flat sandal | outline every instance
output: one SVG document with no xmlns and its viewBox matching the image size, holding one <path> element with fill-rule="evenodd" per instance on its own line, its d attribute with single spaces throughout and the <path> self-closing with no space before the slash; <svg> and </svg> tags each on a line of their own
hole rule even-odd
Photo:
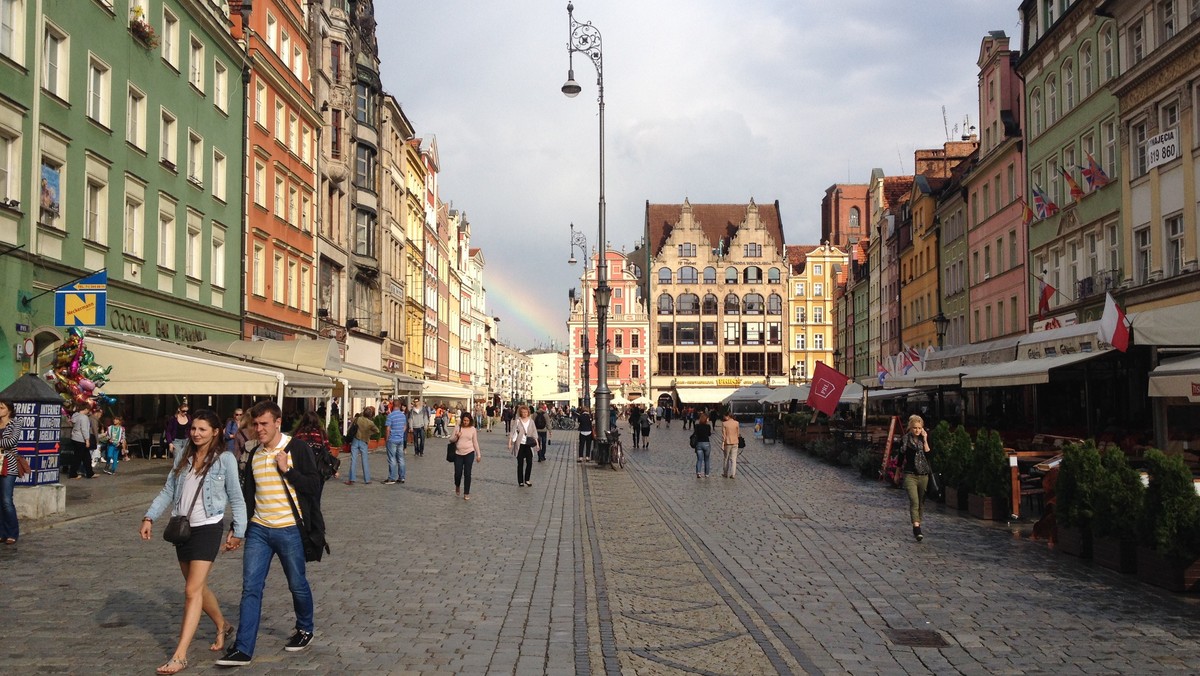
<svg viewBox="0 0 1200 676">
<path fill-rule="evenodd" d="M 163 665 L 156 670 L 156 674 L 166 675 L 179 673 L 188 667 L 188 660 L 185 658 L 180 658 L 172 657 Z M 177 669 L 171 670 L 169 669 L 174 665 L 178 665 Z"/>
</svg>

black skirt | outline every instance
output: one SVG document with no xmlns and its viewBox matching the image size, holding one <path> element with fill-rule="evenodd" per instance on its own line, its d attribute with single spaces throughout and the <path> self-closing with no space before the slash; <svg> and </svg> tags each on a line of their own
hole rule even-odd
<svg viewBox="0 0 1200 676">
<path fill-rule="evenodd" d="M 215 561 L 223 542 L 224 528 L 224 522 L 192 527 L 190 539 L 185 544 L 176 545 L 178 562 L 199 561 Z"/>
</svg>

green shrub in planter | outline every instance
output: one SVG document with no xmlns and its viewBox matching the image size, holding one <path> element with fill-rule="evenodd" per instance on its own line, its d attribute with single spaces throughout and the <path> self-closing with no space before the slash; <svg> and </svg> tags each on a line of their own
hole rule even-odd
<svg viewBox="0 0 1200 676">
<path fill-rule="evenodd" d="M 1149 485 L 1146 490 L 1141 525 L 1142 544 L 1153 548 L 1161 555 L 1189 561 L 1200 559 L 1200 497 L 1196 494 L 1191 474 L 1181 456 L 1167 456 L 1157 449 L 1150 449 L 1145 453 L 1146 467 L 1149 477 Z"/>
<path fill-rule="evenodd" d="M 929 440 L 931 451 L 928 457 L 935 472 L 941 475 L 944 481 L 946 476 L 946 469 L 947 465 L 953 464 L 953 450 L 951 446 L 953 442 L 953 433 L 948 422 L 943 420 L 929 432 Z"/>
<path fill-rule="evenodd" d="M 326 429 L 327 434 L 331 447 L 335 448 L 340 447 L 345 443 L 340 428 L 340 422 L 335 418 L 331 418 Z"/>
<path fill-rule="evenodd" d="M 938 471 L 942 473 L 946 486 L 962 490 L 968 490 L 969 481 L 968 472 L 970 464 L 970 457 L 973 451 L 970 437 L 964 427 L 960 426 L 952 433 L 948 444 L 940 455 L 935 460 Z"/>
<path fill-rule="evenodd" d="M 1071 444 L 1065 447 L 1057 481 L 1055 486 L 1056 506 L 1056 518 L 1059 525 L 1068 527 L 1086 529 L 1090 528 L 1094 517 L 1096 496 L 1100 488 L 1101 478 L 1103 471 L 1100 454 L 1092 440 L 1080 444 Z"/>
<path fill-rule="evenodd" d="M 977 434 L 973 450 L 970 456 L 969 467 L 966 473 L 970 491 L 977 495 L 999 499 L 1003 499 L 1009 495 L 1010 486 L 1008 461 L 1003 446 L 1003 442 L 997 432 L 981 428 Z"/>
<path fill-rule="evenodd" d="M 784 414 L 782 421 L 784 427 L 804 430 L 807 426 L 809 416 L 798 413 L 791 413 L 787 414 Z"/>
<path fill-rule="evenodd" d="M 1092 529 L 1095 537 L 1130 538 L 1135 533 L 1142 515 L 1145 492 L 1139 473 L 1130 466 L 1124 452 L 1118 448 L 1109 448 L 1100 454 L 1101 468 L 1092 501 L 1093 506 Z M 1062 504 L 1062 474 L 1061 469 L 1058 481 L 1058 505 Z"/>
<path fill-rule="evenodd" d="M 863 478 L 873 480 L 879 478 L 880 468 L 880 458 L 878 453 L 869 448 L 859 448 L 854 455 L 852 459 L 852 465 L 860 474 Z"/>
<path fill-rule="evenodd" d="M 378 430 L 378 432 L 371 435 L 371 440 L 378 440 L 382 439 L 383 431 L 386 425 L 386 415 L 381 414 L 377 414 L 373 419 L 374 424 Z"/>
</svg>

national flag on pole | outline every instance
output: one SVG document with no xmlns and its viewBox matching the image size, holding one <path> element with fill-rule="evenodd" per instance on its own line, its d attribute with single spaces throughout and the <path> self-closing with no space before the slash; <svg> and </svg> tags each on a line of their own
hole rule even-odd
<svg viewBox="0 0 1200 676">
<path fill-rule="evenodd" d="M 1121 352 L 1125 352 L 1128 348 L 1129 338 L 1129 329 L 1125 313 L 1117 304 L 1111 293 L 1106 293 L 1106 303 L 1097 334 L 1101 340 L 1108 343 Z"/>
<path fill-rule="evenodd" d="M 1084 192 L 1082 189 L 1065 167 L 1061 167 L 1060 171 L 1065 179 L 1070 190 L 1071 199 L 1077 202 L 1084 196 Z"/>
<path fill-rule="evenodd" d="M 886 379 L 889 375 L 887 368 L 883 364 L 881 360 L 877 360 L 877 376 L 880 386 L 883 386 Z"/>
<path fill-rule="evenodd" d="M 818 362 L 814 370 L 809 396 L 807 400 L 807 405 L 827 415 L 832 417 L 843 392 L 848 382 L 849 378 L 835 369 L 826 365 L 822 362 Z"/>
<path fill-rule="evenodd" d="M 1090 190 L 1095 190 L 1104 186 L 1111 181 L 1100 165 L 1095 160 L 1090 153 L 1087 153 L 1088 167 L 1080 167 L 1083 176 L 1088 185 Z"/>
<path fill-rule="evenodd" d="M 1026 200 L 1022 200 L 1023 208 L 1023 226 L 1028 227 L 1037 219 L 1037 215 Z"/>
<path fill-rule="evenodd" d="M 1044 319 L 1046 314 L 1050 311 L 1050 300 L 1056 291 L 1054 287 L 1048 284 L 1043 278 L 1039 278 L 1038 319 Z"/>
<path fill-rule="evenodd" d="M 1035 203 L 1035 207 L 1040 218 L 1047 218 L 1056 214 L 1060 210 L 1057 206 L 1039 186 L 1034 186 Z"/>
</svg>

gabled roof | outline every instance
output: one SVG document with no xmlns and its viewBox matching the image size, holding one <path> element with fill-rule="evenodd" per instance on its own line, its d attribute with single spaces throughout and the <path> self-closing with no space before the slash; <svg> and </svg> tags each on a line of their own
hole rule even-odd
<svg viewBox="0 0 1200 676">
<path fill-rule="evenodd" d="M 734 236 L 746 220 L 748 204 L 690 204 L 694 218 L 710 244 L 715 247 L 722 238 Z M 680 221 L 684 204 L 653 204 L 647 203 L 646 218 L 652 257 L 658 255 L 672 230 Z M 784 240 L 778 202 L 771 204 L 756 204 L 760 221 L 775 245 L 782 249 Z"/>
<path fill-rule="evenodd" d="M 785 258 L 788 264 L 792 266 L 802 265 L 806 260 L 808 254 L 819 248 L 819 245 L 789 245 L 785 247 Z"/>
<path fill-rule="evenodd" d="M 906 198 L 911 190 L 914 176 L 908 175 L 906 176 L 885 176 L 883 179 L 883 204 L 884 208 L 893 208 L 902 198 Z"/>
</svg>

